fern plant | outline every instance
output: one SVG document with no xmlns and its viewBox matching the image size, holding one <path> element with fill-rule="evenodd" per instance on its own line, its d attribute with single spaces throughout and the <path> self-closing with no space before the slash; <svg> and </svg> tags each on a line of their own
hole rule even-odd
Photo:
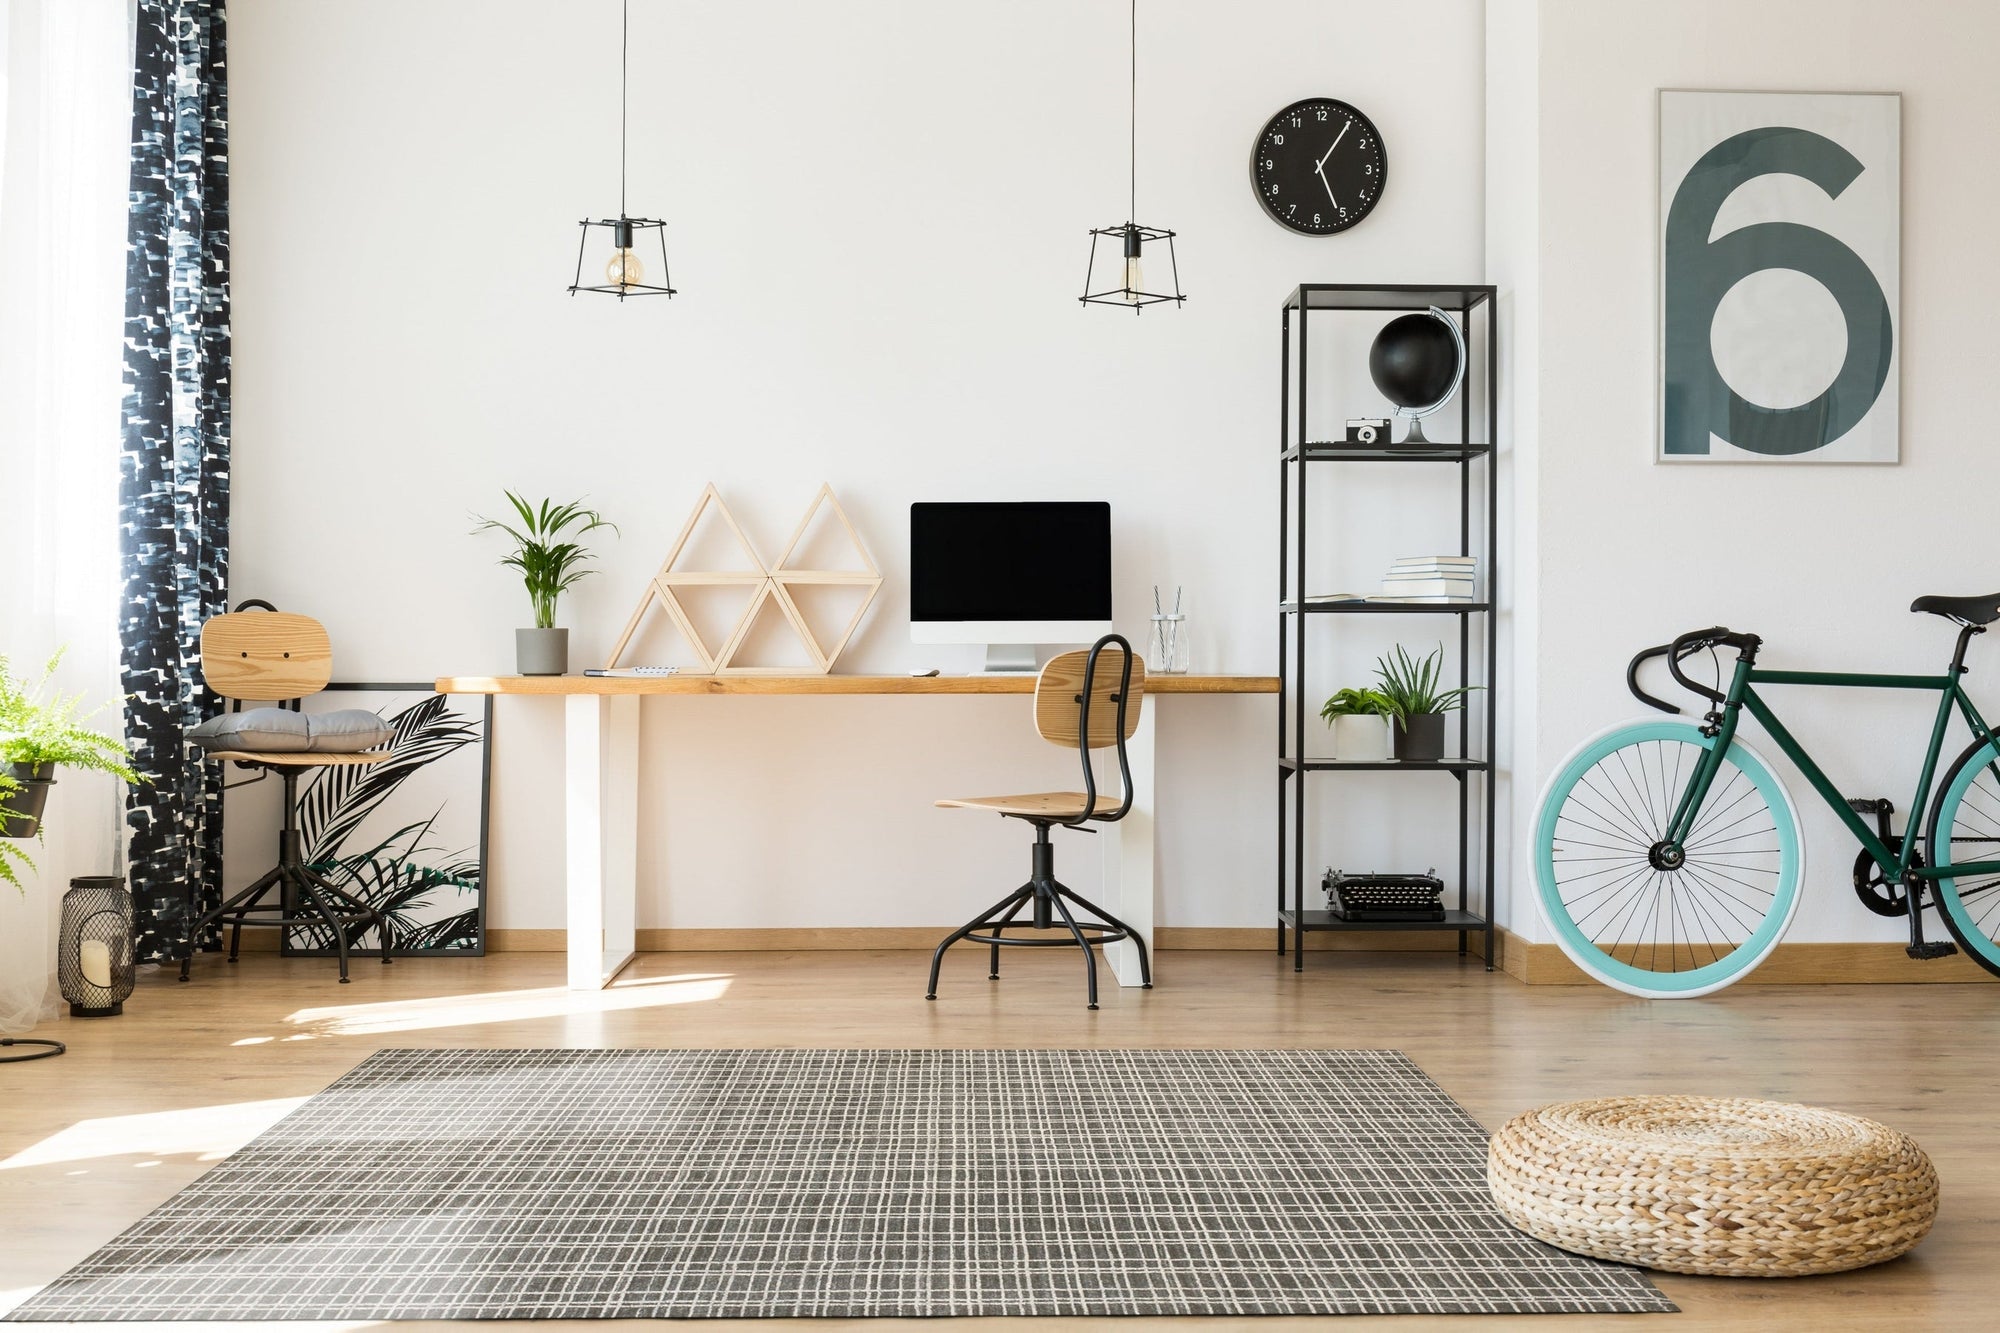
<svg viewBox="0 0 2000 1333">
<path fill-rule="evenodd" d="M 1413 717 L 1454 711 L 1464 706 L 1466 695 L 1480 686 L 1464 686 L 1441 690 L 1442 644 L 1423 659 L 1415 659 L 1399 643 L 1391 656 L 1377 658 L 1378 691 L 1386 702 L 1388 714 L 1401 724 Z"/>
<path fill-rule="evenodd" d="M 505 521 L 481 518 L 474 533 L 498 529 L 513 540 L 516 548 L 500 562 L 521 572 L 533 606 L 536 629 L 554 629 L 558 597 L 591 572 L 589 550 L 564 535 L 579 536 L 601 527 L 619 531 L 596 510 L 585 507 L 581 499 L 559 505 L 544 498 L 537 507 L 510 490 L 505 496 L 514 508 L 519 526 Z"/>
<path fill-rule="evenodd" d="M 107 704 L 85 712 L 81 693 L 66 695 L 52 688 L 52 678 L 62 659 L 63 650 L 56 651 L 35 681 L 16 675 L 7 657 L 0 654 L 0 764 L 19 765 L 31 770 L 50 765 L 110 773 L 131 784 L 144 781 L 130 766 L 127 748 L 117 737 L 87 725 Z"/>
<path fill-rule="evenodd" d="M 32 857 L 21 847 L 8 827 L 13 821 L 26 819 L 0 806 L 0 880 L 12 885 L 18 892 L 25 893 L 25 885 L 20 876 L 22 870 L 33 871 L 36 867 Z M 19 788 L 19 784 L 4 772 L 0 772 L 0 801 L 4 801 L 8 796 Z"/>
</svg>

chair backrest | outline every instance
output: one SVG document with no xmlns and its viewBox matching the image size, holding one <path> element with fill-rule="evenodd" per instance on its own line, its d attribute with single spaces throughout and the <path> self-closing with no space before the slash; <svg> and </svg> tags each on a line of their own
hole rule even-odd
<svg viewBox="0 0 2000 1333">
<path fill-rule="evenodd" d="M 1145 665 L 1135 654 L 1131 661 L 1130 696 L 1126 701 L 1124 738 L 1117 735 L 1118 699 L 1127 650 L 1119 639 L 1115 642 L 1101 641 L 1095 673 L 1091 683 L 1087 748 L 1098 749 L 1131 736 L 1138 724 L 1145 693 Z M 1079 746 L 1083 711 L 1080 701 L 1091 650 L 1075 650 L 1052 657 L 1039 673 L 1035 695 L 1035 723 L 1040 736 L 1053 743 L 1070 747 Z"/>
<path fill-rule="evenodd" d="M 202 673 L 209 688 L 224 698 L 249 701 L 289 700 L 320 692 L 332 678 L 331 642 L 322 624 L 302 614 L 267 611 L 240 611 L 215 616 L 204 624 L 201 634 Z"/>
</svg>

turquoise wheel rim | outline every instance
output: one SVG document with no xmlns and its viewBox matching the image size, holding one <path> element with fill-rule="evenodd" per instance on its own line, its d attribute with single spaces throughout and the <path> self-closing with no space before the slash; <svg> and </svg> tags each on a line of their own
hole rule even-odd
<svg viewBox="0 0 2000 1333">
<path fill-rule="evenodd" d="M 2000 965 L 2000 945 L 1996 945 L 1990 928 L 1973 919 L 1957 886 L 1957 878 L 1940 876 L 1936 881 L 1939 900 L 1955 927 L 1960 943 L 1977 952 L 1990 963 Z M 1990 741 L 1981 750 L 1975 760 L 1963 764 L 1942 798 L 1935 827 L 1945 840 L 1953 839 L 1957 829 L 1960 807 L 1978 776 L 2000 759 Z M 1981 824 L 1993 824 L 1994 820 L 1982 815 Z M 2000 889 L 1996 889 L 1995 897 L 2000 899 Z M 1992 856 L 1973 859 L 1997 859 Z"/>
<path fill-rule="evenodd" d="M 1557 858 L 1558 828 L 1578 784 L 1617 752 L 1652 742 L 1675 742 L 1709 750 L 1714 743 L 1690 723 L 1664 721 L 1635 723 L 1612 731 L 1585 746 L 1555 775 L 1537 813 L 1535 852 L 1538 890 L 1544 918 L 1573 962 L 1609 984 L 1638 993 L 1667 996 L 1697 994 L 1717 989 L 1753 969 L 1769 952 L 1790 921 L 1797 900 L 1801 861 L 1797 819 L 1784 789 L 1763 761 L 1745 747 L 1733 744 L 1726 760 L 1749 782 L 1771 814 L 1777 843 L 1770 902 L 1757 926 L 1736 947 L 1705 964 L 1681 970 L 1657 970 L 1622 960 L 1605 951 L 1579 926 L 1562 897 Z M 1711 790 L 1708 804 L 1695 826 L 1713 810 L 1729 776 L 1725 765 Z M 1683 787 L 1687 772 L 1676 771 L 1663 786 Z"/>
</svg>

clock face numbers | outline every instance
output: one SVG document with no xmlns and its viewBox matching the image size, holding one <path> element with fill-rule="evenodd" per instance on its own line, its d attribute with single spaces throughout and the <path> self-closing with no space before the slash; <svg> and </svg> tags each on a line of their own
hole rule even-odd
<svg viewBox="0 0 2000 1333">
<path fill-rule="evenodd" d="M 1329 97 L 1298 101 L 1275 115 L 1262 130 L 1253 149 L 1250 175 L 1259 200 L 1268 214 L 1281 225 L 1305 235 L 1329 235 L 1342 231 L 1364 219 L 1380 200 L 1386 181 L 1386 157 L 1380 135 L 1366 116 L 1350 105 Z"/>
</svg>

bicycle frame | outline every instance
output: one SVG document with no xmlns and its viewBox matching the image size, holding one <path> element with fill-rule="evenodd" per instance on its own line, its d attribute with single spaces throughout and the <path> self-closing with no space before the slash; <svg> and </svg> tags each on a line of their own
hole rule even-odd
<svg viewBox="0 0 2000 1333">
<path fill-rule="evenodd" d="M 1961 631 L 1949 672 L 1938 676 L 1763 670 L 1755 666 L 1755 648 L 1741 651 L 1728 691 L 1719 697 L 1720 713 L 1710 712 L 1705 728 L 1715 738 L 1692 777 L 1668 827 L 1664 844 L 1678 849 L 1688 835 L 1734 738 L 1742 711 L 1746 709 L 1798 769 L 1893 883 L 1903 883 L 1912 875 L 1924 879 L 2000 873 L 2000 860 L 1912 867 L 1919 839 L 1914 833 L 1927 807 L 1950 720 L 1955 709 L 1978 739 L 1993 741 L 1994 734 L 1961 686 L 1966 648 L 1976 628 Z M 1871 829 L 1754 688 L 1759 684 L 1932 691 L 1940 696 L 1929 743 L 1909 811 L 1911 832 L 1897 852 Z"/>
</svg>

